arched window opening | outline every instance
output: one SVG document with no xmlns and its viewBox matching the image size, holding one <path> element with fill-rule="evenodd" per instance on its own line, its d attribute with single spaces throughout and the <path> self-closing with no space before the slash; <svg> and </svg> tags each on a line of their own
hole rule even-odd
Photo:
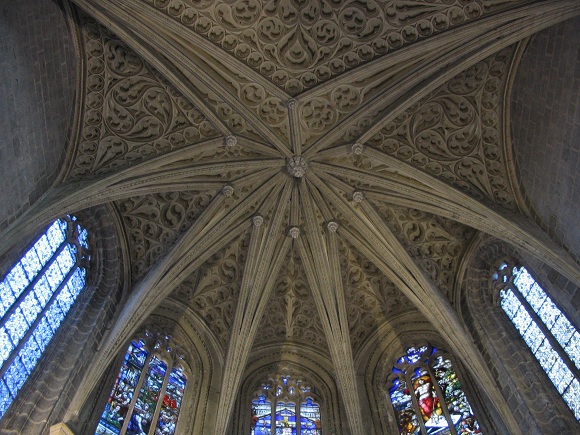
<svg viewBox="0 0 580 435">
<path fill-rule="evenodd" d="M 435 347 L 423 346 L 419 348 L 410 347 L 405 354 L 398 359 L 392 370 L 387 383 L 390 399 L 393 405 L 400 433 L 416 435 L 458 435 L 476 433 L 481 433 L 479 425 L 468 402 L 459 380 L 450 360 L 443 355 Z"/>
<path fill-rule="evenodd" d="M 546 293 L 525 267 L 510 267 L 503 262 L 493 277 L 501 286 L 499 294 L 501 307 L 524 340 L 530 350 L 557 390 L 579 421 L 580 417 L 580 334 L 577 330 Z"/>
<path fill-rule="evenodd" d="M 146 340 L 135 340 L 131 342 L 96 430 L 96 435 L 174 435 L 184 394 L 187 380 L 179 361 L 183 359 L 179 348 L 172 345 L 170 336 L 154 337 L 147 332 Z"/>
<path fill-rule="evenodd" d="M 320 407 L 312 391 L 311 387 L 289 376 L 280 376 L 273 380 L 263 383 L 252 401 L 251 435 L 322 435 Z"/>
<path fill-rule="evenodd" d="M 86 263 L 90 260 L 87 230 L 82 227 L 74 216 L 67 216 L 52 223 L 33 245 L 11 269 L 0 283 L 0 418 L 4 415 L 38 362 L 49 343 L 70 310 L 73 304 L 85 285 Z"/>
</svg>

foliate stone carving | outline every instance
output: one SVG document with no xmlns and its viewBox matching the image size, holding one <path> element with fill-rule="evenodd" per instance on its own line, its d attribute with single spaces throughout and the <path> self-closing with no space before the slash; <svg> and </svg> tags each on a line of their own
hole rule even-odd
<svg viewBox="0 0 580 435">
<path fill-rule="evenodd" d="M 288 159 L 287 164 L 287 170 L 290 175 L 297 178 L 300 178 L 304 176 L 308 168 L 307 160 L 303 157 L 299 156 L 295 156 Z"/>
<path fill-rule="evenodd" d="M 258 344 L 275 341 L 298 340 L 307 343 L 320 349 L 327 350 L 327 345 L 315 304 L 311 294 L 300 258 L 297 251 L 293 250 L 284 264 L 274 288 L 268 304 L 268 308 L 264 314 L 254 343 Z"/>
<path fill-rule="evenodd" d="M 230 334 L 246 259 L 250 236 L 246 233 L 233 242 L 224 249 L 214 255 L 201 267 L 197 277 L 185 281 L 180 287 L 193 287 L 192 290 L 177 289 L 173 294 L 190 294 L 191 298 L 184 301 L 203 319 L 225 349 Z"/>
<path fill-rule="evenodd" d="M 144 0 L 170 17 L 228 52 L 292 95 L 296 95 L 303 91 L 346 71 L 386 53 L 477 18 L 488 12 L 495 12 L 506 7 L 505 1 L 489 1 L 435 0 L 431 1 L 413 0 L 402 3 L 390 0 L 352 0 L 343 2 L 280 0 L 261 1 L 257 0 L 224 2 L 217 5 L 208 1 L 180 0 L 164 1 Z"/>
<path fill-rule="evenodd" d="M 368 141 L 368 145 L 375 147 L 431 174 L 453 185 L 477 198 L 495 202 L 509 208 L 514 208 L 513 194 L 510 190 L 505 159 L 500 142 L 502 108 L 500 103 L 507 78 L 508 66 L 513 54 L 511 46 L 476 64 L 436 90 L 433 94 L 404 112 Z"/>
<path fill-rule="evenodd" d="M 229 185 L 227 185 L 223 187 L 222 192 L 226 197 L 230 197 L 233 195 L 234 191 L 234 190 L 233 186 Z"/>
<path fill-rule="evenodd" d="M 224 137 L 224 143 L 226 147 L 231 148 L 237 145 L 237 139 L 235 136 L 231 135 Z"/>
<path fill-rule="evenodd" d="M 87 67 L 85 80 L 86 84 L 85 106 L 80 143 L 68 176 L 75 178 L 90 174 L 100 174 L 194 143 L 217 136 L 217 130 L 201 111 L 194 106 L 152 68 L 146 65 L 141 58 L 122 42 L 89 18 L 85 18 L 83 37 Z"/>
<path fill-rule="evenodd" d="M 363 144 L 359 143 L 355 143 L 351 148 L 352 153 L 355 155 L 360 155 L 363 153 L 364 149 L 364 148 Z"/>
<path fill-rule="evenodd" d="M 412 306 L 406 297 L 374 265 L 354 248 L 341 239 L 340 247 L 341 269 L 345 292 L 345 298 L 350 334 L 351 343 L 355 356 L 357 351 L 367 338 L 385 322 L 389 319 L 389 314 Z"/>
<path fill-rule="evenodd" d="M 118 209 L 125 224 L 131 256 L 131 267 L 133 280 L 137 280 L 163 255 L 167 252 L 182 232 L 184 232 L 209 203 L 216 192 L 206 192 L 184 191 L 180 192 L 163 193 L 130 198 L 116 203 Z"/>
<path fill-rule="evenodd" d="M 330 221 L 329 223 L 328 221 L 327 227 L 330 232 L 334 233 L 337 231 L 339 226 L 337 222 L 335 221 Z"/>
<path fill-rule="evenodd" d="M 257 215 L 252 218 L 252 222 L 255 227 L 259 227 L 263 224 L 264 220 L 264 219 L 261 215 Z"/>
<path fill-rule="evenodd" d="M 356 203 L 361 203 L 364 199 L 364 194 L 360 191 L 355 191 L 352 196 L 353 201 Z"/>
<path fill-rule="evenodd" d="M 389 206 L 380 201 L 372 201 L 373 205 L 402 244 L 418 264 L 441 290 L 446 296 L 450 297 L 452 293 L 460 255 L 464 247 L 474 234 L 474 230 L 455 221 L 413 209 L 407 209 L 400 207 Z"/>
<path fill-rule="evenodd" d="M 291 227 L 288 232 L 289 236 L 294 239 L 297 239 L 300 235 L 301 233 L 299 228 L 297 227 Z"/>
</svg>

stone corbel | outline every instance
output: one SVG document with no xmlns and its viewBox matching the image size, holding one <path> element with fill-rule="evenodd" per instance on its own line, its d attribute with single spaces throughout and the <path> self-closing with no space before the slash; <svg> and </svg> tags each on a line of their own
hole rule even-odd
<svg viewBox="0 0 580 435">
<path fill-rule="evenodd" d="M 51 426 L 49 434 L 52 435 L 75 435 L 73 431 L 70 429 L 68 427 L 65 423 L 59 423 L 52 426 Z"/>
</svg>

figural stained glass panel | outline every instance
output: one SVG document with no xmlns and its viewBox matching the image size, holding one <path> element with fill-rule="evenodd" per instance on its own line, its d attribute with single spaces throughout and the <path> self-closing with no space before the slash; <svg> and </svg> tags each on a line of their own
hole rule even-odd
<svg viewBox="0 0 580 435">
<path fill-rule="evenodd" d="M 96 435 L 142 435 L 151 433 L 154 426 L 154 435 L 174 435 L 186 385 L 186 378 L 180 365 L 169 370 L 166 362 L 150 352 L 142 339 L 131 342 L 116 380 L 96 430 Z"/>
<path fill-rule="evenodd" d="M 580 420 L 580 391 L 579 386 L 580 354 L 580 334 L 531 275 L 525 267 L 514 267 L 511 271 L 513 281 L 508 278 L 509 271 L 505 262 L 497 271 L 502 274 L 505 286 L 500 292 L 500 305 L 524 340 L 545 372 L 578 420 Z"/>
<path fill-rule="evenodd" d="M 251 428 L 250 435 L 322 435 L 321 413 L 319 403 L 315 400 L 315 395 L 310 386 L 306 385 L 300 380 L 288 375 L 277 375 L 272 377 L 266 382 L 262 384 L 256 393 L 257 397 L 252 401 L 251 412 Z"/>
<path fill-rule="evenodd" d="M 388 381 L 389 396 L 394 409 L 400 434 L 415 435 L 424 433 L 434 435 L 481 433 L 480 428 L 464 393 L 459 380 L 452 366 L 451 361 L 440 354 L 436 348 L 428 346 L 418 348 L 410 347 L 405 354 L 398 359 L 390 374 Z"/>
<path fill-rule="evenodd" d="M 31 373 L 85 285 L 86 270 L 82 266 L 82 262 L 89 259 L 88 252 L 88 234 L 73 215 L 54 221 L 47 229 L 10 270 L 0 283 L 0 417 L 3 416 Z"/>
</svg>

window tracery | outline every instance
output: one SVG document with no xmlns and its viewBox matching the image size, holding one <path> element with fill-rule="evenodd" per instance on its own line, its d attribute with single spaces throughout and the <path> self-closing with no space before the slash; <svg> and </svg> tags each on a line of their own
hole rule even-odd
<svg viewBox="0 0 580 435">
<path fill-rule="evenodd" d="M 401 434 L 411 435 L 445 435 L 449 434 L 458 435 L 477 433 L 481 433 L 480 427 L 465 394 L 462 389 L 461 383 L 449 359 L 442 354 L 437 348 L 426 345 L 418 348 L 409 347 L 404 355 L 397 359 L 387 380 L 387 386 L 391 402 L 394 408 L 398 426 Z"/>
<path fill-rule="evenodd" d="M 0 284 L 0 417 L 3 416 L 34 369 L 57 330 L 66 317 L 77 298 L 85 286 L 86 264 L 90 259 L 87 230 L 80 225 L 76 217 L 67 216 L 53 222 L 6 275 Z"/>
<path fill-rule="evenodd" d="M 96 430 L 96 435 L 174 435 L 187 382 L 183 367 L 180 362 L 183 358 L 179 347 L 174 344 L 171 336 L 155 335 L 147 332 L 145 339 L 132 339 Z"/>
<path fill-rule="evenodd" d="M 320 404 L 311 386 L 289 375 L 279 375 L 274 378 L 262 383 L 260 387 L 256 392 L 251 407 L 251 435 L 322 435 Z"/>
<path fill-rule="evenodd" d="M 580 334 L 524 266 L 507 265 L 504 261 L 492 277 L 500 287 L 499 296 L 499 302 L 501 307 L 561 396 L 574 414 L 577 420 L 580 420 Z"/>
</svg>

